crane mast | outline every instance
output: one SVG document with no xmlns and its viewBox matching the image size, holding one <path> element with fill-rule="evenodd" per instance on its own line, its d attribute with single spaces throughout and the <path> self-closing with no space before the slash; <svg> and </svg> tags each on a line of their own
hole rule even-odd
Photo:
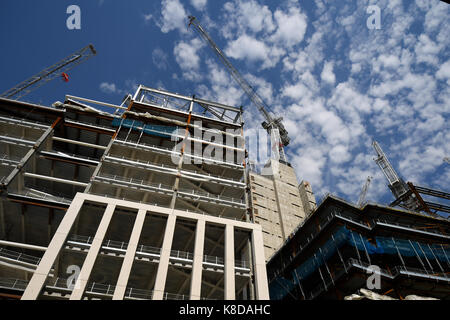
<svg viewBox="0 0 450 320">
<path fill-rule="evenodd" d="M 90 58 L 96 54 L 96 51 L 92 45 L 88 45 L 53 65 L 43 70 L 37 74 L 29 78 L 3 93 L 0 97 L 9 99 L 18 100 L 44 84 L 60 76 L 74 67 Z"/>
<path fill-rule="evenodd" d="M 368 176 L 366 181 L 362 189 L 358 202 L 358 206 L 361 207 L 365 201 L 369 186 L 371 182 L 372 178 L 371 176 Z"/>
<path fill-rule="evenodd" d="M 243 90 L 258 109 L 263 116 L 265 120 L 262 124 L 263 128 L 266 129 L 271 137 L 272 149 L 278 159 L 286 162 L 286 156 L 283 148 L 288 145 L 290 141 L 287 131 L 282 123 L 283 117 L 274 117 L 268 110 L 269 108 L 262 98 L 231 63 L 222 51 L 198 22 L 196 18 L 192 16 L 189 16 L 189 26 L 192 25 L 204 41 L 208 44 L 215 54 L 227 69 L 238 84 Z"/>
<path fill-rule="evenodd" d="M 374 140 L 372 144 L 376 152 L 378 157 L 374 159 L 377 164 L 380 168 L 390 184 L 388 185 L 396 199 L 397 200 L 401 200 L 401 206 L 407 209 L 416 211 L 421 207 L 417 199 L 412 193 L 411 195 L 410 189 L 406 183 L 400 178 L 392 166 L 381 148 L 377 142 Z"/>
</svg>

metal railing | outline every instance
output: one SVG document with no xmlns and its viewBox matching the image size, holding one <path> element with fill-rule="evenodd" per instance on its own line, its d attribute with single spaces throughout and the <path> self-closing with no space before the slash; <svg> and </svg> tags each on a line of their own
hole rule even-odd
<svg viewBox="0 0 450 320">
<path fill-rule="evenodd" d="M 108 131 L 115 132 L 116 130 L 112 127 L 101 125 L 94 123 L 90 123 L 77 120 L 71 119 L 66 119 L 65 122 L 69 123 L 78 124 L 83 126 L 93 127 L 103 129 Z"/>
<path fill-rule="evenodd" d="M 72 201 L 72 199 L 67 198 L 46 193 L 43 191 L 39 190 L 25 189 L 26 190 L 21 190 L 12 192 L 9 194 L 14 195 L 19 195 L 31 198 L 42 200 L 46 200 L 54 202 L 57 202 L 70 205 Z"/>
<path fill-rule="evenodd" d="M 128 243 L 124 242 L 117 241 L 111 240 L 105 240 L 102 244 L 102 248 L 105 249 L 119 250 L 123 251 L 128 248 Z M 175 259 L 185 260 L 191 263 L 193 262 L 194 256 L 193 252 L 189 252 L 178 250 L 170 250 L 170 258 Z M 137 245 L 136 255 L 149 254 L 157 256 L 161 255 L 161 248 L 154 247 L 145 245 Z M 79 243 L 88 246 L 92 244 L 94 237 L 88 236 L 75 235 L 71 235 L 68 240 L 69 244 Z M 224 268 L 224 259 L 220 257 L 215 256 L 203 255 L 203 263 L 207 263 L 216 265 Z M 251 270 L 248 262 L 244 260 L 235 260 L 235 267 L 238 268 Z"/>
<path fill-rule="evenodd" d="M 49 128 L 51 126 L 49 125 L 45 125 L 41 123 L 30 120 L 27 119 L 27 120 L 19 118 L 8 116 L 9 117 L 4 117 L 0 116 L 0 120 L 1 122 L 5 122 L 11 124 L 17 124 L 25 126 L 33 127 L 33 128 L 41 130 L 45 130 Z"/>
<path fill-rule="evenodd" d="M 36 266 L 40 263 L 41 259 L 41 258 L 29 255 L 24 254 L 19 252 L 8 250 L 2 247 L 0 247 L 0 257 L 2 257 L 10 259 L 19 262 L 21 262 L 29 264 Z"/>
<path fill-rule="evenodd" d="M 4 133 L 0 133 L 0 140 L 5 141 L 3 142 L 8 142 L 9 140 L 13 140 L 18 141 L 27 145 L 31 147 L 32 146 L 37 142 L 39 138 L 37 138 L 34 140 L 29 140 L 25 139 L 25 136 L 21 136 L 10 134 Z"/>
<path fill-rule="evenodd" d="M 141 179 L 130 178 L 102 173 L 99 173 L 95 178 L 100 178 L 121 182 L 138 186 L 154 188 L 155 189 L 167 192 L 168 193 L 173 193 L 172 187 L 161 183 L 153 183 L 145 181 Z M 198 191 L 190 189 L 179 188 L 179 193 L 185 195 L 192 197 L 204 197 L 217 200 L 225 202 L 230 202 L 241 206 L 245 205 L 245 201 L 242 199 L 231 198 L 229 197 L 212 194 L 206 192 Z"/>
<path fill-rule="evenodd" d="M 28 281 L 19 279 L 4 278 L 0 278 L 0 287 L 8 289 L 12 289 L 21 290 L 21 291 L 25 290 L 28 284 Z"/>
<path fill-rule="evenodd" d="M 156 183 L 147 182 L 141 179 L 129 178 L 124 177 L 120 176 L 102 173 L 98 175 L 94 178 L 103 178 L 127 183 L 136 185 L 140 185 L 154 188 L 159 189 L 166 190 L 172 192 L 173 192 L 172 187 L 170 186 L 159 183 L 160 184 Z"/>
<path fill-rule="evenodd" d="M 63 156 L 68 157 L 79 158 L 85 160 L 93 161 L 95 162 L 99 162 L 100 160 L 99 158 L 95 158 L 87 156 L 76 154 L 68 153 L 64 151 L 61 151 L 56 148 L 52 149 L 54 150 L 48 151 L 43 151 L 46 153 L 50 155 Z"/>
<path fill-rule="evenodd" d="M 11 162 L 13 165 L 16 164 L 20 163 L 20 162 L 22 159 L 22 157 L 12 156 L 5 154 L 1 155 L 0 156 L 0 162 L 3 161 L 7 162 Z"/>
<path fill-rule="evenodd" d="M 95 195 L 107 198 L 120 200 L 138 203 L 154 206 L 163 208 L 167 208 L 171 209 L 166 205 L 163 205 L 146 201 L 136 200 L 125 197 L 117 197 L 114 195 L 105 194 L 96 192 L 89 191 L 88 195 L 89 194 Z M 187 213 L 191 213 L 203 215 L 214 216 L 213 214 L 208 214 L 201 211 L 197 211 L 191 210 L 184 208 L 178 208 L 175 210 L 179 211 L 183 211 Z M 220 215 L 217 217 L 221 218 L 233 220 L 238 221 L 246 221 L 244 216 L 240 217 L 240 218 L 225 216 Z"/>
<path fill-rule="evenodd" d="M 167 153 L 174 153 L 181 157 L 181 152 L 174 150 L 174 147 L 170 148 L 162 146 L 158 146 L 151 144 L 142 143 L 142 142 L 123 140 L 119 139 L 115 139 L 114 142 L 117 142 L 122 145 L 126 145 L 130 147 L 142 149 L 142 148 L 153 149 L 158 149 L 156 151 L 164 151 Z M 244 168 L 242 163 L 237 163 L 233 161 L 221 160 L 211 157 L 194 155 L 188 153 L 184 153 L 184 156 L 191 158 L 203 159 L 214 163 L 229 165 L 235 166 L 240 168 Z"/>
<path fill-rule="evenodd" d="M 132 162 L 145 166 L 155 166 L 155 167 L 177 171 L 177 169 L 175 165 L 163 165 L 165 164 L 149 161 L 141 161 L 136 159 L 128 158 L 124 156 L 113 156 L 109 155 L 105 157 L 105 159 L 110 161 L 119 160 Z M 242 183 L 242 179 L 237 180 L 237 179 L 230 178 L 226 178 L 211 174 L 206 172 L 202 172 L 195 170 L 188 170 L 182 169 L 181 172 L 187 174 L 187 175 L 192 174 L 200 175 L 209 177 L 213 179 L 224 180 L 233 182 L 238 183 Z"/>
</svg>

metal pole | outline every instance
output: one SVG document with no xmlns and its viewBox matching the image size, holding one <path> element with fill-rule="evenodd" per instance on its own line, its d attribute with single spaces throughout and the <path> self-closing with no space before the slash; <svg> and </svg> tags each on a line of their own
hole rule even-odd
<svg viewBox="0 0 450 320">
<path fill-rule="evenodd" d="M 370 265 L 371 265 L 371 261 L 367 250 L 363 239 L 361 234 L 359 234 L 361 241 L 365 250 L 366 256 L 368 260 L 369 264 Z"/>
<path fill-rule="evenodd" d="M 362 263 L 358 248 L 356 242 L 355 238 L 354 237 L 353 232 L 351 232 L 352 238 L 355 246 L 355 250 L 356 250 L 359 261 L 362 266 Z"/>
<path fill-rule="evenodd" d="M 294 269 L 295 275 L 297 279 L 298 285 L 301 291 L 302 295 L 304 299 L 305 301 L 306 299 L 306 297 L 304 293 L 303 289 L 301 285 L 300 277 L 298 276 L 297 271 L 298 270 Z"/>
<path fill-rule="evenodd" d="M 335 247 L 337 251 L 342 264 L 343 264 L 345 272 L 348 273 L 346 266 L 346 264 L 344 262 L 343 258 L 337 245 L 335 240 L 334 235 L 332 235 L 332 239 L 334 243 Z"/>
<path fill-rule="evenodd" d="M 39 251 L 46 251 L 48 247 L 44 247 L 26 244 L 21 243 L 13 242 L 8 241 L 0 240 L 0 245 L 27 249 Z"/>
<path fill-rule="evenodd" d="M 435 258 L 436 261 L 444 276 L 444 277 L 448 277 L 447 276 L 444 270 L 438 260 L 434 252 L 429 244 L 427 244 L 427 245 L 432 253 L 434 258 Z"/>
<path fill-rule="evenodd" d="M 427 271 L 425 266 L 422 260 L 418 254 L 411 241 L 412 240 L 408 240 L 415 253 L 423 268 L 428 275 L 428 271 Z"/>
<path fill-rule="evenodd" d="M 406 267 L 403 259 L 396 244 L 394 237 L 391 237 L 395 247 L 397 251 L 399 257 L 403 265 L 404 269 L 406 269 Z"/>
</svg>

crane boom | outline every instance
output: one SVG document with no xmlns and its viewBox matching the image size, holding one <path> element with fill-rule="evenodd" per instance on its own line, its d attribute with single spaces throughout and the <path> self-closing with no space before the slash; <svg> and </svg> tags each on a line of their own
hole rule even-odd
<svg viewBox="0 0 450 320">
<path fill-rule="evenodd" d="M 380 168 L 390 184 L 388 185 L 392 192 L 396 200 L 400 202 L 402 206 L 410 210 L 417 210 L 421 207 L 416 197 L 412 194 L 410 189 L 408 185 L 400 178 L 392 166 L 381 148 L 377 142 L 373 141 L 372 145 L 373 145 L 378 157 L 374 159 L 377 164 Z"/>
<path fill-rule="evenodd" d="M 371 182 L 372 178 L 371 176 L 368 176 L 366 181 L 362 189 L 358 202 L 358 206 L 360 207 L 364 204 L 368 190 L 369 186 Z"/>
<path fill-rule="evenodd" d="M 96 51 L 93 46 L 90 44 L 51 66 L 43 70 L 37 74 L 29 78 L 3 93 L 0 97 L 4 98 L 17 100 L 50 81 L 65 73 L 77 65 L 96 55 Z"/>
<path fill-rule="evenodd" d="M 283 118 L 282 117 L 276 118 L 272 116 L 268 110 L 269 108 L 262 98 L 231 63 L 219 47 L 215 43 L 202 26 L 200 25 L 195 17 L 189 15 L 189 26 L 192 25 L 202 38 L 210 47 L 219 59 L 228 70 L 234 79 L 243 90 L 265 118 L 265 122 L 262 123 L 263 128 L 266 129 L 271 136 L 272 140 L 279 140 L 280 142 L 278 146 L 279 155 L 282 160 L 286 161 L 283 147 L 289 144 L 290 140 L 288 133 L 282 122 Z"/>
</svg>

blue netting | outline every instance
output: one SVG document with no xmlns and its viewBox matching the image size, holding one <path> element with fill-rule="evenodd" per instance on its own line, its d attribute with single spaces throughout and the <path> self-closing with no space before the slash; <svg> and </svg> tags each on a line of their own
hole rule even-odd
<svg viewBox="0 0 450 320">
<path fill-rule="evenodd" d="M 270 296 L 274 299 L 282 299 L 298 284 L 298 280 L 303 281 L 320 267 L 331 257 L 335 254 L 336 250 L 346 244 L 351 245 L 361 251 L 367 251 L 368 255 L 379 254 L 401 255 L 408 257 L 414 257 L 426 258 L 432 260 L 436 259 L 443 263 L 450 263 L 449 259 L 450 255 L 450 248 L 448 245 L 434 244 L 426 244 L 397 238 L 375 237 L 375 244 L 371 243 L 367 238 L 355 232 L 348 230 L 344 225 L 333 234 L 334 240 L 331 238 L 322 246 L 308 259 L 294 270 L 291 274 L 292 281 L 286 279 L 280 276 L 275 279 L 270 285 Z"/>
<path fill-rule="evenodd" d="M 115 118 L 112 122 L 112 127 L 119 127 L 121 126 L 125 128 L 132 128 L 132 130 L 144 131 L 145 133 L 155 136 L 166 138 L 171 138 L 173 132 L 177 130 L 177 126 L 172 126 L 152 125 L 144 124 L 143 122 L 129 119 L 123 119 Z"/>
</svg>

